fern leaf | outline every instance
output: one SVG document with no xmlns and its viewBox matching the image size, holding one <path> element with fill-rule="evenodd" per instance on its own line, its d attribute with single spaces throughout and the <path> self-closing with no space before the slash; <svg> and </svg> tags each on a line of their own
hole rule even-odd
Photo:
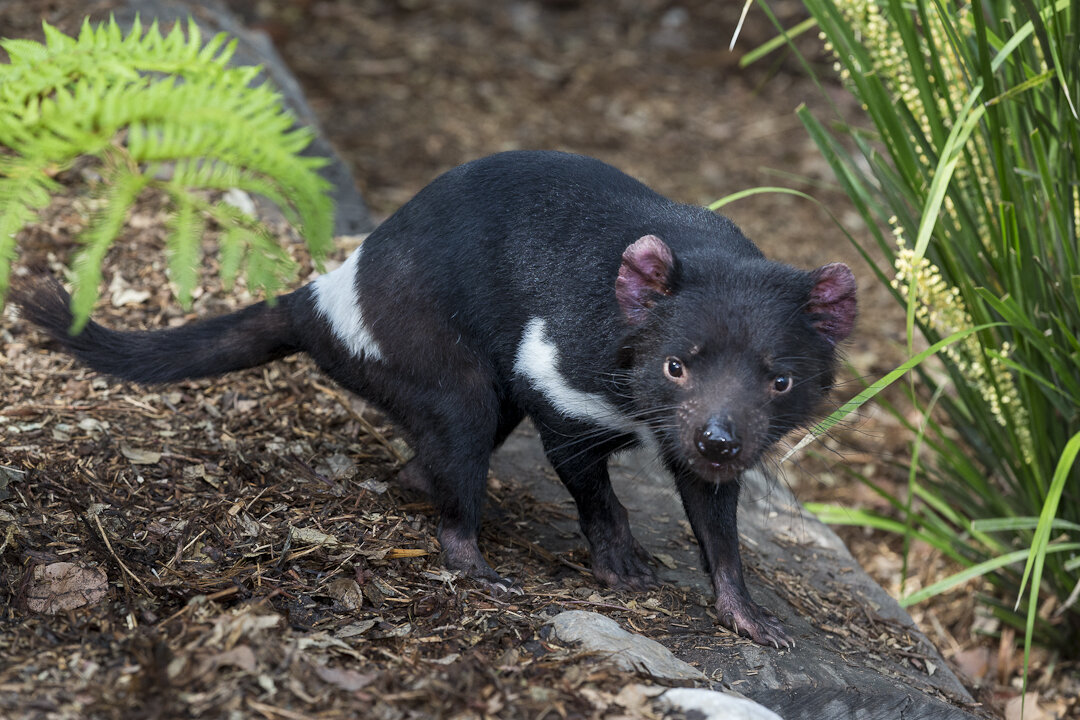
<svg viewBox="0 0 1080 720">
<path fill-rule="evenodd" d="M 219 240 L 220 250 L 220 263 L 223 286 L 227 290 L 231 290 L 247 253 L 247 240 L 249 231 L 237 224 L 230 224 L 222 233 Z"/>
<path fill-rule="evenodd" d="M 74 309 L 81 325 L 100 280 L 100 264 L 139 192 L 148 184 L 160 186 L 171 195 L 177 214 L 170 222 L 170 269 L 185 303 L 198 275 L 199 236 L 208 217 L 222 225 L 223 270 L 230 280 L 245 268 L 251 286 L 273 291 L 290 274 L 291 260 L 258 220 L 219 209 L 199 193 L 237 189 L 262 196 L 279 206 L 286 219 L 301 231 L 318 261 L 330 245 L 332 212 L 327 183 L 316 172 L 325 161 L 298 155 L 311 142 L 311 131 L 296 128 L 279 95 L 266 83 L 253 85 L 261 68 L 228 66 L 237 44 L 221 33 L 205 41 L 197 25 L 177 23 L 164 36 L 155 20 L 146 30 L 137 18 L 131 32 L 124 34 L 114 20 L 97 26 L 86 21 L 75 39 L 45 24 L 45 42 L 3 41 L 0 45 L 11 48 L 9 65 L 0 65 L 0 144 L 13 152 L 0 154 L 0 188 L 16 182 L 6 168 L 37 173 L 70 167 L 79 156 L 93 156 L 105 161 L 105 208 L 95 216 L 83 237 L 85 246 L 76 261 Z M 26 199 L 18 212 L 5 213 L 0 227 L 12 229 L 0 239 L 0 273 L 7 273 L 14 234 L 28 220 Z M 42 185 L 26 181 L 28 187 L 48 196 Z M 158 172 L 171 167 L 168 179 Z"/>
<path fill-rule="evenodd" d="M 43 61 L 47 57 L 48 52 L 47 48 L 37 42 L 23 39 L 5 39 L 0 45 L 9 56 L 10 63 L 22 63 L 31 64 Z"/>
<path fill-rule="evenodd" d="M 97 296 L 102 279 L 102 262 L 109 247 L 121 230 L 128 212 L 147 183 L 147 178 L 120 164 L 109 178 L 102 207 L 78 239 L 84 246 L 74 261 L 72 304 L 74 321 L 71 333 L 77 333 L 84 327 Z"/>
<path fill-rule="evenodd" d="M 195 206 L 191 196 L 183 187 L 171 183 L 167 188 L 175 206 L 175 212 L 168 222 L 171 232 L 166 241 L 170 275 L 177 288 L 178 298 L 185 309 L 191 307 L 192 291 L 197 282 L 201 253 L 200 244 L 205 225 Z"/>
<path fill-rule="evenodd" d="M 72 39 L 47 22 L 43 22 L 42 25 L 45 38 L 45 46 L 50 52 L 54 53 L 59 50 L 63 50 L 71 47 L 76 44 Z M 84 28 L 88 26 L 87 20 L 84 20 Z"/>
<path fill-rule="evenodd" d="M 118 46 L 122 43 L 123 37 L 123 33 L 114 16 L 110 16 L 109 21 L 99 25 L 99 30 L 97 39 L 98 43 L 98 47 L 113 47 Z M 137 36 L 139 25 L 138 15 L 137 14 L 130 35 Z"/>
<path fill-rule="evenodd" d="M 185 44 L 185 51 L 187 58 L 192 61 L 197 60 L 202 46 L 201 30 L 193 18 L 188 17 L 188 34 Z M 179 27 L 180 23 L 176 23 L 176 27 Z"/>
<path fill-rule="evenodd" d="M 198 54 L 198 62 L 205 64 L 214 64 L 217 57 L 222 66 L 228 63 L 235 51 L 237 44 L 235 39 L 230 40 L 225 33 L 219 33 L 209 40 Z"/>
<path fill-rule="evenodd" d="M 56 188 L 56 182 L 42 173 L 35 172 L 32 168 L 16 167 L 11 163 L 6 163 L 0 170 L 0 297 L 4 296 L 7 290 L 11 263 L 15 258 L 15 245 L 17 232 L 35 217 L 36 212 L 48 204 L 50 197 L 50 192 Z"/>
<path fill-rule="evenodd" d="M 120 40 L 119 47 L 129 52 L 144 43 L 143 32 L 143 26 L 140 15 L 136 13 L 130 29 L 127 36 Z M 110 24 L 115 23 L 115 18 L 110 16 Z"/>
</svg>

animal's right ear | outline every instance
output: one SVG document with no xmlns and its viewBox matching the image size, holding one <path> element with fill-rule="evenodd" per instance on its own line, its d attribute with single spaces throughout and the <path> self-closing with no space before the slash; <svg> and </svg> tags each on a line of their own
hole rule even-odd
<svg viewBox="0 0 1080 720">
<path fill-rule="evenodd" d="M 674 267 L 674 257 L 669 247 L 656 235 L 645 235 L 627 247 L 622 256 L 622 260 L 615 286 L 616 298 L 623 313 L 631 323 L 638 324 L 644 320 L 648 309 L 654 304 L 656 295 L 670 295 L 672 278 Z"/>
</svg>

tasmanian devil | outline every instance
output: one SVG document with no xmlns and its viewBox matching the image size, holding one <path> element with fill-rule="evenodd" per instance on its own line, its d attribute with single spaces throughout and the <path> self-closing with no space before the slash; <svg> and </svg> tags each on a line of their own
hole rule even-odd
<svg viewBox="0 0 1080 720">
<path fill-rule="evenodd" d="M 786 433 L 808 420 L 833 384 L 838 343 L 850 333 L 856 316 L 855 280 L 847 265 L 835 262 L 808 272 L 767 260 L 733 223 L 711 211 L 670 201 L 597 159 L 553 152 L 507 152 L 465 164 L 437 178 L 373 232 L 342 266 L 296 291 L 227 315 L 165 330 L 119 333 L 92 322 L 73 337 L 67 297 L 55 283 L 30 283 L 15 293 L 22 312 L 86 365 L 119 378 L 150 384 L 221 374 L 306 351 L 332 379 L 380 407 L 406 435 L 417 454 L 402 472 L 405 483 L 427 490 L 441 518 L 438 534 L 447 567 L 494 583 L 508 583 L 485 562 L 477 543 L 490 454 L 526 415 L 537 425 L 548 458 L 575 500 L 597 579 L 613 587 L 643 588 L 656 582 L 647 554 L 631 535 L 627 513 L 612 491 L 606 461 L 614 452 L 643 442 L 656 450 L 672 474 L 715 589 L 720 622 L 761 644 L 792 645 L 778 618 L 751 600 L 744 583 L 735 522 L 740 476 Z"/>
</svg>

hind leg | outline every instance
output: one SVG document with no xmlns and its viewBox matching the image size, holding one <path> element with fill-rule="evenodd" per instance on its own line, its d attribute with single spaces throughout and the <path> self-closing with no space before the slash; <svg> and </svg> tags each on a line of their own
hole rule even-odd
<svg viewBox="0 0 1080 720">
<path fill-rule="evenodd" d="M 316 360 L 336 382 L 377 405 L 405 435 L 417 454 L 409 464 L 412 482 L 427 492 L 440 517 L 438 535 L 447 567 L 494 583 L 507 583 L 483 560 L 477 541 L 486 486 L 488 463 L 496 438 L 505 437 L 521 417 L 501 404 L 496 377 L 479 355 L 462 344 L 448 342 L 440 344 L 433 339 L 434 332 L 427 333 L 432 345 L 421 352 L 412 347 L 396 348 L 374 361 L 339 354 L 316 356 Z"/>
<path fill-rule="evenodd" d="M 474 356 L 462 357 L 447 370 L 447 375 L 455 379 L 450 383 L 424 382 L 422 377 L 383 366 L 372 368 L 369 387 L 377 387 L 382 397 L 377 399 L 392 420 L 404 430 L 416 454 L 409 464 L 411 477 L 426 491 L 440 518 L 438 534 L 446 566 L 469 576 L 504 585 L 510 584 L 490 567 L 479 550 L 478 540 L 483 502 L 486 495 L 488 463 L 497 439 L 504 438 L 521 417 L 501 405 L 493 374 L 484 371 Z"/>
<path fill-rule="evenodd" d="M 432 481 L 430 475 L 415 457 L 405 463 L 398 474 L 398 483 L 401 488 L 422 494 L 430 498 L 432 494 Z M 499 420 L 491 450 L 497 450 L 509 435 L 520 423 L 524 416 L 524 411 L 514 403 L 504 399 L 500 407 Z"/>
</svg>

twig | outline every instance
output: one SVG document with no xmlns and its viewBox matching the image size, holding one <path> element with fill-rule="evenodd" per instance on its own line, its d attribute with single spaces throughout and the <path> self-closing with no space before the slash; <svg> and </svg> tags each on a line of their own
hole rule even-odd
<svg viewBox="0 0 1080 720">
<path fill-rule="evenodd" d="M 152 596 L 152 593 L 139 577 L 129 570 L 119 557 L 114 550 L 108 537 L 104 530 L 98 514 L 94 514 L 93 516 L 100 534 L 104 541 L 107 548 L 122 570 L 138 584 L 148 596 Z"/>
<path fill-rule="evenodd" d="M 258 702 L 248 697 L 247 702 L 250 707 L 257 712 L 268 718 L 273 718 L 280 717 L 289 720 L 311 720 L 310 716 L 306 715 L 282 708 L 276 707 Z"/>
</svg>

